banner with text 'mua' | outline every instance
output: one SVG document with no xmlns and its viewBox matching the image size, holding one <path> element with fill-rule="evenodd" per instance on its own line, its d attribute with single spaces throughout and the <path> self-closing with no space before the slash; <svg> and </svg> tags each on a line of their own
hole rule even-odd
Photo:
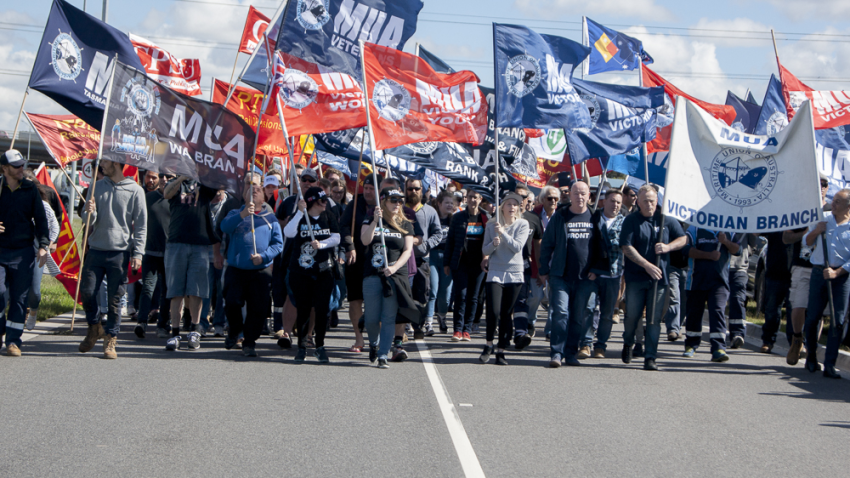
<svg viewBox="0 0 850 478">
<path fill-rule="evenodd" d="M 819 179 L 815 155 L 815 143 L 812 114 L 809 101 L 802 106 L 787 128 L 771 136 L 750 135 L 735 130 L 685 98 L 681 96 L 677 101 L 673 135 L 671 139 L 663 212 L 689 224 L 716 231 L 754 233 L 781 231 L 810 225 L 822 219 Z"/>
<path fill-rule="evenodd" d="M 246 122 L 220 105 L 192 98 L 171 91 L 140 71 L 116 61 L 107 114 L 104 122 L 102 154 L 104 159 L 164 174 L 185 175 L 211 188 L 222 189 L 239 195 L 247 164 L 250 160 L 255 133 Z"/>
</svg>

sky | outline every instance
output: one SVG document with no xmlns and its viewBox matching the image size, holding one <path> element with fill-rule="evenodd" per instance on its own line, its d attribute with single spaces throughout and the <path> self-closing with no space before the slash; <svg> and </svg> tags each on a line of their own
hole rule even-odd
<svg viewBox="0 0 850 478">
<path fill-rule="evenodd" d="M 850 58 L 850 0 L 715 0 L 711 1 L 633 0 L 424 0 L 416 32 L 404 49 L 412 53 L 418 42 L 459 70 L 468 69 L 476 73 L 485 87 L 493 84 L 492 22 L 522 24 L 549 35 L 558 35 L 580 42 L 582 16 L 638 38 L 656 62 L 650 67 L 679 88 L 697 98 L 723 104 L 729 90 L 743 97 L 749 89 L 760 104 L 770 75 L 778 73 L 770 30 L 776 30 L 777 46 L 783 65 L 808 85 L 819 90 L 850 90 L 850 61 L 839 61 Z M 200 59 L 204 92 L 208 96 L 212 77 L 229 81 L 236 59 L 238 72 L 249 56 L 236 53 L 250 3 L 270 16 L 279 4 L 274 0 L 181 0 L 109 0 L 107 22 L 121 30 L 148 38 L 181 58 Z M 25 2 L 4 1 L 0 7 L 0 131 L 13 129 L 52 0 L 29 0 Z M 25 110 L 32 113 L 61 114 L 66 111 L 38 92 L 30 92 Z M 593 81 L 638 85 L 637 73 L 593 75 Z M 100 0 L 87 0 L 86 11 L 100 19 L 103 4 Z M 69 0 L 79 8 L 84 8 L 84 0 Z"/>
</svg>

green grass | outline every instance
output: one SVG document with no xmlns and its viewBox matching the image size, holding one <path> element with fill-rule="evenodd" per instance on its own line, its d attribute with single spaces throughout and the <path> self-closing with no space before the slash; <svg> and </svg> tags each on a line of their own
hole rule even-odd
<svg viewBox="0 0 850 478">
<path fill-rule="evenodd" d="M 71 296 L 62 284 L 56 279 L 48 275 L 44 275 L 42 279 L 42 297 L 38 312 L 37 320 L 41 321 L 50 318 L 72 311 L 73 307 L 73 300 Z"/>
</svg>

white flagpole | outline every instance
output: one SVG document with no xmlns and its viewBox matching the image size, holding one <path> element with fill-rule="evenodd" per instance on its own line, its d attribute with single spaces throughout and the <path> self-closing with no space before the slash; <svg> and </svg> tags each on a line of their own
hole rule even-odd
<svg viewBox="0 0 850 478">
<path fill-rule="evenodd" d="M 91 185 L 89 192 L 89 201 L 93 200 L 96 187 L 97 177 L 97 173 L 102 156 L 103 146 L 106 128 L 106 124 L 114 83 L 115 71 L 119 68 L 118 59 L 118 55 L 116 54 L 109 84 L 103 118 L 98 155 L 92 172 Z M 84 265 L 86 255 L 87 240 L 89 235 L 91 219 L 91 213 L 86 213 L 86 224 L 84 232 L 83 245 L 82 249 L 78 252 L 80 256 L 80 272 L 78 277 L 70 328 L 72 332 L 75 321 L 75 317 L 79 299 L 80 288 L 83 275 Z M 84 202 L 84 208 L 88 206 Z"/>
<path fill-rule="evenodd" d="M 282 130 L 287 146 L 291 162 L 290 175 L 291 181 L 295 183 L 298 191 L 298 197 L 296 201 L 299 201 L 303 199 L 303 192 L 300 185 L 300 181 L 295 174 L 295 161 L 293 153 L 294 141 L 290 142 L 282 109 L 280 103 L 279 94 L 275 101 L 282 128 Z M 309 213 L 305 210 L 304 215 L 311 239 L 311 241 L 314 240 L 314 233 L 311 227 Z M 296 211 L 297 209 L 297 202 L 296 203 Z"/>
<path fill-rule="evenodd" d="M 13 149 L 15 141 L 17 137 L 21 116 L 22 116 L 26 100 L 28 96 L 29 90 L 28 85 L 25 91 L 25 93 L 23 97 L 21 106 L 18 114 L 10 144 L 9 149 Z"/>
<path fill-rule="evenodd" d="M 582 20 L 582 45 L 589 47 L 589 38 L 587 24 L 587 17 L 583 15 Z M 581 78 L 584 79 L 585 75 L 589 75 L 589 54 L 588 57 L 584 59 L 582 63 L 581 74 L 582 74 Z"/>
<path fill-rule="evenodd" d="M 496 217 L 497 224 L 499 224 L 500 216 L 500 208 L 499 185 L 500 181 L 499 174 L 500 157 L 498 125 L 495 125 L 495 144 L 496 154 L 495 177 L 495 195 Z"/>
<path fill-rule="evenodd" d="M 370 158 L 371 158 L 373 173 L 373 180 L 375 191 L 378 201 L 380 207 L 380 194 L 379 185 L 377 179 L 377 167 L 375 162 L 375 158 L 377 153 L 371 120 L 370 111 L 370 103 L 369 92 L 366 74 L 365 58 L 364 49 L 365 45 L 363 40 L 359 40 L 361 66 L 362 70 L 364 94 L 364 101 L 366 108 L 367 123 L 371 152 Z M 383 229 L 383 223 L 382 216 L 378 216 L 378 225 L 381 230 L 380 236 L 381 240 L 384 264 L 384 267 L 389 267 Z"/>
</svg>

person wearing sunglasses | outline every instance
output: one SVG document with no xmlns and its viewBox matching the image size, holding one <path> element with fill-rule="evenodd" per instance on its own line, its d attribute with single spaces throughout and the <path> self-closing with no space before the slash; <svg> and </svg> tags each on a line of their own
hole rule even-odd
<svg viewBox="0 0 850 478">
<path fill-rule="evenodd" d="M 413 301 L 408 278 L 408 260 L 412 254 L 414 239 L 414 228 L 403 212 L 404 195 L 398 188 L 388 187 L 380 191 L 380 205 L 376 206 L 372 214 L 365 219 L 361 231 L 361 241 L 365 247 L 363 293 L 365 310 L 364 319 L 370 345 L 369 360 L 374 363 L 377 359 L 377 368 L 389 368 L 388 358 L 396 331 L 396 318 L 401 313 L 409 319 L 419 314 Z M 379 217 L 383 227 L 379 227 Z"/>
<path fill-rule="evenodd" d="M 36 263 L 42 268 L 46 263 L 50 241 L 47 219 L 41 196 L 34 182 L 23 178 L 23 170 L 26 162 L 18 150 L 8 150 L 0 159 L 0 170 L 3 174 L 0 184 L 0 310 L 6 310 L 6 292 L 9 294 L 10 307 L 5 321 L 0 321 L 0 336 L 6 335 L 6 355 L 14 357 L 20 356 L 21 337 L 24 328 L 27 297 Z M 33 246 L 37 242 L 38 250 Z"/>
<path fill-rule="evenodd" d="M 329 361 L 324 345 L 329 313 L 331 295 L 334 289 L 333 260 L 334 249 L 340 242 L 339 224 L 335 214 L 327 210 L 328 198 L 325 192 L 319 187 L 314 187 L 304 191 L 304 199 L 299 202 L 299 209 L 284 229 L 284 234 L 291 243 L 291 254 L 288 267 L 290 288 L 297 300 L 296 306 L 297 310 L 298 349 L 295 357 L 295 362 L 303 362 L 306 357 L 307 340 L 311 311 L 315 309 L 315 342 L 316 348 L 314 355 L 321 364 Z M 309 214 L 309 224 L 304 216 Z"/>
</svg>

